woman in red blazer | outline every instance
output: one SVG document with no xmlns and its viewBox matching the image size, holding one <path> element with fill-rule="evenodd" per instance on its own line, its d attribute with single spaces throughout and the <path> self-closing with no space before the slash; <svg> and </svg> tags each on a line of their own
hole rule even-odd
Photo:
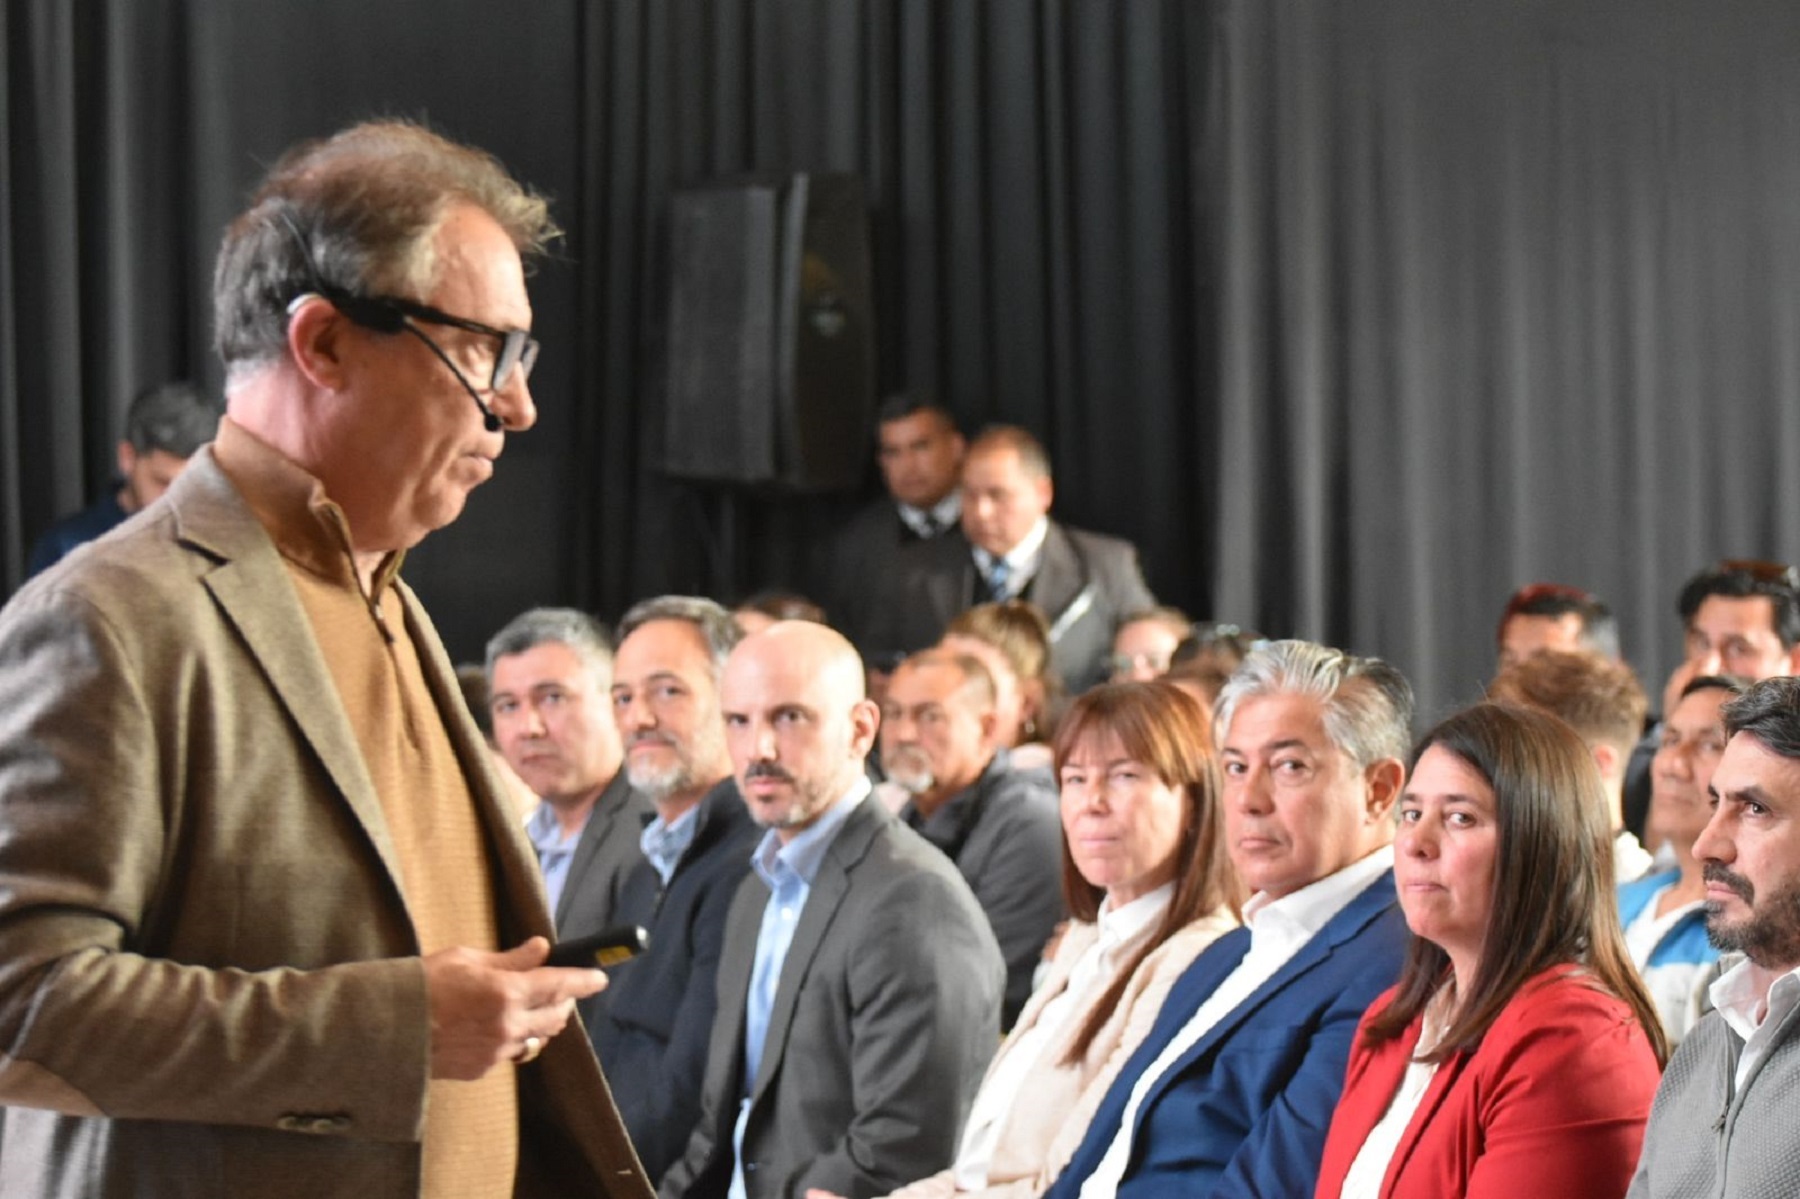
<svg viewBox="0 0 1800 1199">
<path fill-rule="evenodd" d="M 1574 733 L 1552 717 L 1518 708 L 1483 703 L 1448 718 L 1421 741 L 1400 806 L 1394 880 L 1414 939 L 1399 984 L 1374 1002 L 1361 1023 L 1324 1152 L 1317 1199 L 1541 1199 L 1549 1196 L 1622 1197 L 1627 1190 L 1667 1047 L 1659 1019 L 1628 958 L 1614 900 L 1610 816 L 1591 754 Z"/>
</svg>

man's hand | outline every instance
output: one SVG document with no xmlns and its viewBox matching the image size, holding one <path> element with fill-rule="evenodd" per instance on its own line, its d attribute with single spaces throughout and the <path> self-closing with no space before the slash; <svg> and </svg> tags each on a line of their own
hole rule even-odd
<svg viewBox="0 0 1800 1199">
<path fill-rule="evenodd" d="M 474 1081 L 503 1061 L 534 1058 L 536 1050 L 562 1030 L 575 1010 L 575 1001 L 600 992 L 607 984 L 605 973 L 594 969 L 544 967 L 550 944 L 542 937 L 533 937 L 511 950 L 496 954 L 460 947 L 440 951 L 423 958 L 431 1022 L 431 1077 Z"/>
</svg>

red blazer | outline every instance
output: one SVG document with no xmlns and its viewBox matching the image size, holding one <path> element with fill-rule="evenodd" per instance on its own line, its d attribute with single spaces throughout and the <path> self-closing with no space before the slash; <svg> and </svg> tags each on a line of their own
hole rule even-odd
<svg viewBox="0 0 1800 1199">
<path fill-rule="evenodd" d="M 1592 987 L 1575 967 L 1563 965 L 1531 978 L 1507 1005 L 1474 1051 L 1453 1054 L 1440 1064 L 1385 1173 L 1381 1199 L 1509 1199 L 1552 1195 L 1612 1199 L 1626 1195 L 1661 1072 L 1648 1039 L 1625 1003 Z M 1338 1199 L 1348 1169 L 1396 1091 L 1421 1031 L 1418 1019 L 1397 1039 L 1372 1047 L 1363 1038 L 1370 1020 L 1395 994 L 1391 990 L 1377 999 L 1363 1018 L 1347 1069 L 1346 1086 L 1332 1120 L 1323 1156 L 1317 1199 Z"/>
</svg>

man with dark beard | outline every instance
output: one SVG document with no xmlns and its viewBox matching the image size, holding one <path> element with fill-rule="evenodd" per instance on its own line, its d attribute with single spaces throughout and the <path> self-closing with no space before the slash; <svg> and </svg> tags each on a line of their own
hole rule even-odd
<svg viewBox="0 0 1800 1199">
<path fill-rule="evenodd" d="M 1757 684 L 1721 709 L 1728 742 L 1712 777 L 1713 816 L 1693 847 L 1704 868 L 1708 935 L 1721 950 L 1742 955 L 1709 989 L 1714 1010 L 1689 1033 L 1668 1066 L 1646 1130 L 1643 1153 L 1629 1195 L 1635 1199 L 1716 1195 L 1777 1197 L 1800 1194 L 1800 1154 L 1795 1153 L 1792 1110 L 1800 1094 L 1800 783 L 1800 678 L 1776 677 Z"/>
<path fill-rule="evenodd" d="M 611 988 L 582 1009 L 597 1052 L 616 1077 L 632 1079 L 620 1095 L 621 1115 L 653 1184 L 679 1155 L 698 1119 L 700 1089 L 716 1004 L 713 980 L 722 946 L 726 914 L 758 835 L 731 776 L 719 703 L 718 678 L 740 632 L 726 609 L 706 598 L 667 596 L 641 602 L 624 616 L 610 694 L 632 789 L 653 803 L 656 815 L 641 831 L 642 860 L 623 884 L 615 919 L 649 930 L 649 947 L 638 960 L 613 968 Z"/>
<path fill-rule="evenodd" d="M 907 659 L 895 670 L 882 705 L 880 744 L 884 771 L 911 796 L 899 818 L 947 854 L 969 884 L 992 928 L 1008 969 L 1001 1028 L 1009 1030 L 1030 994 L 1033 971 L 1054 928 L 1065 914 L 1061 891 L 1061 832 L 1056 785 L 1047 769 L 1014 769 L 1009 752 L 996 745 L 995 686 L 986 668 L 974 657 L 928 650 Z"/>
</svg>

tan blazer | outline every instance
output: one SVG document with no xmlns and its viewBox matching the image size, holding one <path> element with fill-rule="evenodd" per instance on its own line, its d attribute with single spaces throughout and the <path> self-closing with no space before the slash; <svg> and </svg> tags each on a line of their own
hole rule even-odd
<svg viewBox="0 0 1800 1199">
<path fill-rule="evenodd" d="M 0 614 L 0 1047 L 0 1194 L 14 1197 L 404 1196 L 417 1194 L 430 1036 L 424 976 L 380 805 L 302 608 L 271 540 L 205 450 L 157 505 L 29 584 Z M 519 1195 L 606 1194 L 631 1199 L 650 1194 L 581 1028 L 573 1026 L 518 1072 L 521 1115 Z M 488 832 L 502 944 L 552 931 L 534 858 L 489 763 L 434 630 L 413 595 L 402 587 L 406 622 Z"/>
<path fill-rule="evenodd" d="M 1081 1022 L 1074 1022 L 1067 1036 L 1052 1042 L 1026 1075 L 1017 1100 L 1004 1121 L 989 1170 L 990 1187 L 975 1193 L 994 1199 L 1031 1199 L 1049 1189 L 1080 1144 L 1099 1102 L 1152 1026 L 1173 983 L 1203 949 L 1239 923 L 1222 910 L 1190 923 L 1150 953 L 1135 971 L 1120 1000 L 1078 1064 L 1065 1066 L 1061 1061 Z M 1066 989 L 1072 968 L 1099 935 L 1096 924 L 1072 922 L 1061 941 L 1047 977 L 1029 1001 L 1011 1035 L 997 1053 L 982 1084 L 987 1086 L 1020 1036 L 1035 1025 L 1047 1004 Z M 957 1193 L 952 1170 L 944 1170 L 895 1192 L 893 1199 L 944 1199 Z M 1152 925 L 1123 950 L 1127 956 L 1156 931 Z"/>
</svg>

